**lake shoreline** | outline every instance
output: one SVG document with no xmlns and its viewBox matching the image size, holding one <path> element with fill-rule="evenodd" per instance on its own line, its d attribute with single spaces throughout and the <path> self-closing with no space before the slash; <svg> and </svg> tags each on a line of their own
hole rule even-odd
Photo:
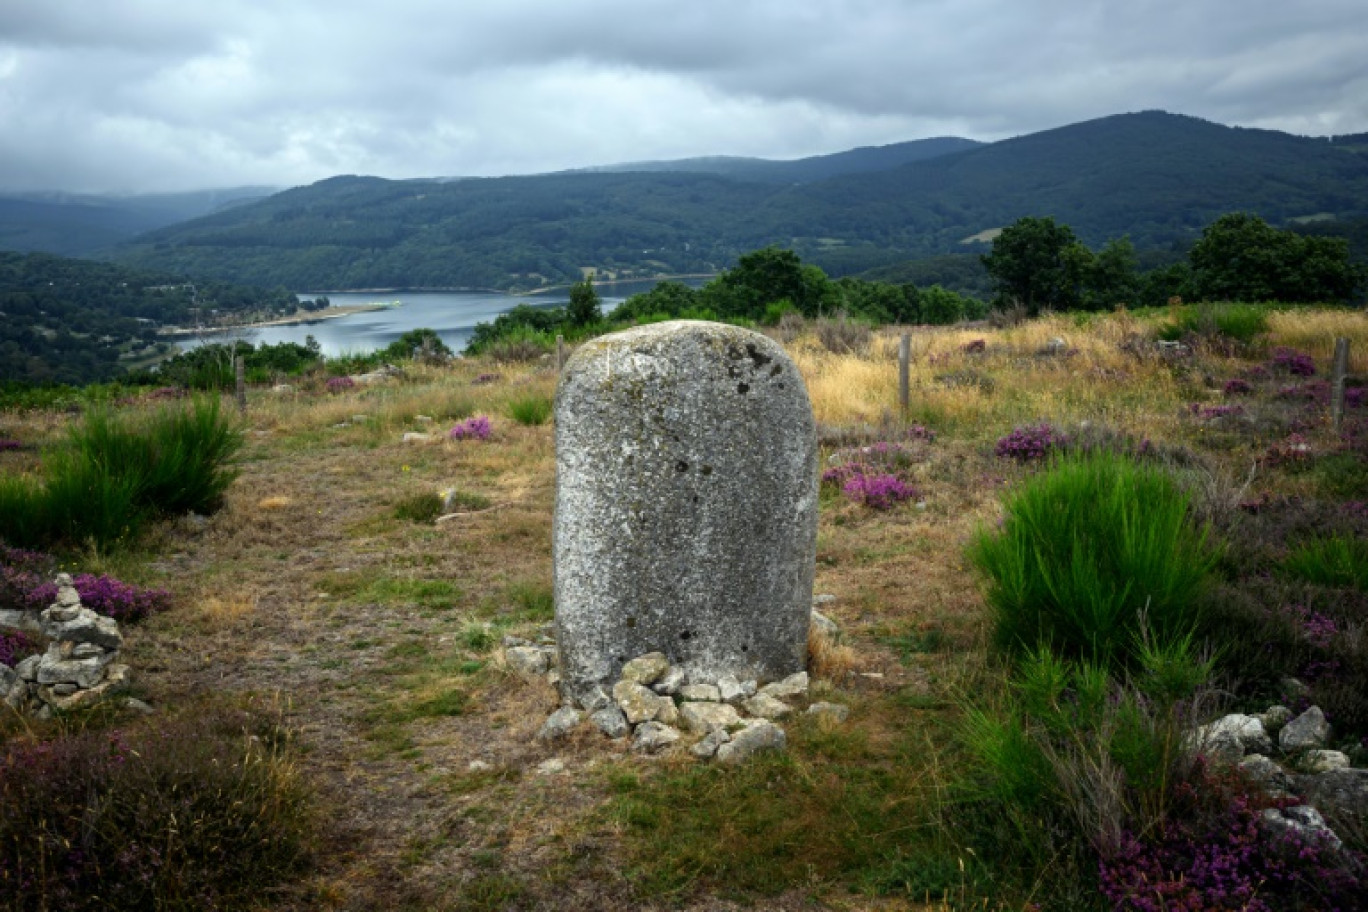
<svg viewBox="0 0 1368 912">
<path fill-rule="evenodd" d="M 181 336 L 198 334 L 211 335 L 229 333 L 240 330 L 247 330 L 278 326 L 299 325 L 344 317 L 359 313 L 393 309 L 395 304 L 378 302 L 374 304 L 352 305 L 342 305 L 315 311 L 300 311 L 290 316 L 266 321 L 205 328 L 166 327 L 158 330 L 158 335 L 173 336 Z"/>
<path fill-rule="evenodd" d="M 338 294 L 384 294 L 423 293 L 461 293 L 503 295 L 511 297 L 532 296 L 559 292 L 571 288 L 571 284 L 543 286 L 528 290 L 487 288 L 463 286 L 413 286 L 378 288 L 355 288 L 323 290 L 307 290 L 298 293 L 305 297 Z M 714 278 L 718 273 L 697 273 L 693 274 L 679 274 L 598 281 L 593 283 L 594 287 L 610 287 L 615 285 Z"/>
</svg>

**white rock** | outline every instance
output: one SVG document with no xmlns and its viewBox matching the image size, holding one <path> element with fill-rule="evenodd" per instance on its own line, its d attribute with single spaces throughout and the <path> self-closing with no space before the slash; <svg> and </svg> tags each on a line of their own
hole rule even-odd
<svg viewBox="0 0 1368 912">
<path fill-rule="evenodd" d="M 468 772 L 482 772 L 491 770 L 493 768 L 492 764 L 480 759 L 473 759 L 467 765 Z"/>
<path fill-rule="evenodd" d="M 704 738 L 690 748 L 691 753 L 698 757 L 705 759 L 714 757 L 720 746 L 730 741 L 730 736 L 724 728 L 714 727 L 706 734 Z"/>
<path fill-rule="evenodd" d="M 1330 726 L 1319 707 L 1312 706 L 1299 716 L 1287 723 L 1279 733 L 1279 745 L 1285 753 L 1293 753 L 1303 750 L 1322 748 L 1330 736 Z"/>
<path fill-rule="evenodd" d="M 636 751 L 650 753 L 655 753 L 679 741 L 682 734 L 676 729 L 670 726 L 659 722 L 647 721 L 636 726 L 632 748 Z"/>
<path fill-rule="evenodd" d="M 834 594 L 824 593 L 813 595 L 812 604 L 815 606 L 819 606 L 831 604 L 837 602 L 837 598 Z"/>
<path fill-rule="evenodd" d="M 620 676 L 621 680 L 649 686 L 661 678 L 670 668 L 667 657 L 661 652 L 652 652 L 633 659 L 624 665 Z"/>
<path fill-rule="evenodd" d="M 1263 713 L 1254 714 L 1263 724 L 1267 732 L 1271 735 L 1276 735 L 1286 723 L 1294 717 L 1289 707 L 1278 705 L 1272 705 Z"/>
<path fill-rule="evenodd" d="M 820 720 L 830 720 L 836 723 L 843 723 L 848 717 L 850 708 L 842 704 L 827 702 L 817 702 L 808 707 L 805 714 L 816 717 Z"/>
<path fill-rule="evenodd" d="M 565 737 L 579 725 L 583 718 L 580 712 L 572 707 L 562 707 L 551 714 L 539 731 L 536 737 L 540 740 L 557 740 Z"/>
<path fill-rule="evenodd" d="M 721 677 L 717 682 L 720 699 L 725 702 L 732 703 L 737 703 L 755 694 L 757 689 L 756 682 L 752 681 L 740 681 L 734 674 L 728 674 Z"/>
<path fill-rule="evenodd" d="M 1300 805 L 1281 809 L 1271 808 L 1264 810 L 1262 818 L 1266 826 L 1276 833 L 1291 831 L 1312 842 L 1323 841 L 1335 848 L 1340 848 L 1341 842 L 1337 835 L 1329 828 L 1321 814 L 1315 808 L 1308 805 Z"/>
<path fill-rule="evenodd" d="M 559 758 L 549 758 L 536 766 L 536 773 L 539 775 L 553 775 L 563 773 L 566 768 L 565 761 Z"/>
<path fill-rule="evenodd" d="M 402 437 L 401 442 L 407 444 L 415 444 L 428 442 L 432 439 L 432 435 L 427 433 L 411 432 L 405 432 Z"/>
<path fill-rule="evenodd" d="M 761 751 L 770 750 L 783 751 L 786 747 L 786 736 L 782 728 L 769 722 L 763 722 L 751 726 L 733 735 L 730 741 L 720 746 L 717 750 L 716 756 L 719 762 L 730 764 L 738 763 Z"/>
<path fill-rule="evenodd" d="M 760 689 L 758 693 L 779 699 L 789 698 L 806 694 L 809 687 L 809 677 L 806 671 L 802 671 L 789 676 L 779 681 L 771 683 Z"/>
<path fill-rule="evenodd" d="M 1270 789 L 1285 791 L 1292 791 L 1294 784 L 1292 778 L 1274 761 L 1268 757 L 1258 754 L 1251 754 L 1239 761 L 1239 768 L 1253 780 Z"/>
<path fill-rule="evenodd" d="M 591 722 L 605 735 L 614 739 L 623 737 L 631 733 L 631 727 L 620 708 L 615 705 L 608 705 L 593 712 L 589 717 Z"/>
<path fill-rule="evenodd" d="M 686 686 L 687 674 L 683 668 L 672 667 L 657 681 L 651 687 L 659 694 L 672 696 L 680 693 L 682 688 Z"/>
<path fill-rule="evenodd" d="M 719 689 L 715 685 L 707 684 L 689 684 L 679 689 L 679 695 L 683 700 L 701 702 L 719 702 L 721 698 Z"/>
<path fill-rule="evenodd" d="M 588 712 L 593 713 L 612 705 L 613 701 L 601 687 L 594 687 L 584 693 L 579 700 L 580 706 Z"/>
<path fill-rule="evenodd" d="M 669 698 L 658 695 L 642 684 L 624 680 L 617 683 L 613 689 L 613 697 L 628 721 L 634 725 L 640 723 L 656 719 L 662 714 L 674 709 L 673 701 Z"/>
<path fill-rule="evenodd" d="M 1306 751 L 1301 757 L 1299 765 L 1305 772 L 1313 774 L 1334 770 L 1351 768 L 1350 758 L 1345 754 L 1337 750 L 1315 749 Z"/>
<path fill-rule="evenodd" d="M 547 654 L 542 648 L 533 646 L 516 646 L 505 649 L 505 658 L 510 669 L 523 677 L 532 678 L 545 674 L 550 666 L 549 658 Z"/>
<path fill-rule="evenodd" d="M 811 631 L 833 641 L 839 637 L 840 629 L 836 622 L 814 608 L 811 613 Z"/>
<path fill-rule="evenodd" d="M 740 723 L 740 717 L 733 705 L 716 702 L 682 702 L 679 707 L 679 715 L 685 728 L 696 733 L 705 733 L 715 727 L 725 727 Z"/>
<path fill-rule="evenodd" d="M 792 712 L 792 708 L 780 700 L 765 693 L 761 693 L 744 702 L 744 706 L 747 712 L 756 717 L 766 719 L 772 719 L 779 718 Z"/>
</svg>

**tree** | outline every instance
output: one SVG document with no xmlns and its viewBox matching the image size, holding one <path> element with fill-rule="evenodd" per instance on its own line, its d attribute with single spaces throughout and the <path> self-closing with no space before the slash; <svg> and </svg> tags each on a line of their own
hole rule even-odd
<svg viewBox="0 0 1368 912">
<path fill-rule="evenodd" d="M 585 276 L 582 280 L 571 287 L 569 304 L 566 312 L 568 324 L 572 327 L 585 327 L 599 322 L 602 318 L 599 297 L 593 285 L 592 274 Z"/>
<path fill-rule="evenodd" d="M 708 284 L 701 292 L 701 303 L 722 317 L 741 317 L 758 321 L 764 319 L 768 305 L 786 299 L 805 316 L 812 317 L 839 306 L 841 299 L 839 292 L 818 266 L 804 265 L 794 251 L 771 246 L 741 256 L 736 266 Z"/>
<path fill-rule="evenodd" d="M 1080 303 L 1084 277 L 1093 256 L 1077 239 L 1069 227 L 1055 222 L 1051 217 L 1023 217 L 1005 229 L 994 241 L 992 251 L 981 259 L 992 280 L 1000 303 L 1020 302 L 1032 317 L 1045 308 L 1063 310 L 1077 307 Z"/>
<path fill-rule="evenodd" d="M 1208 226 L 1189 254 L 1195 292 L 1206 300 L 1301 302 L 1340 302 L 1349 300 L 1363 279 L 1362 273 L 1350 260 L 1347 240 L 1341 238 L 1303 235 L 1274 228 L 1257 216 L 1245 213 L 1227 213 Z"/>
<path fill-rule="evenodd" d="M 1139 288 L 1138 261 L 1133 245 L 1126 236 L 1108 242 L 1092 259 L 1087 269 L 1085 280 L 1085 302 L 1089 309 L 1103 309 L 1126 303 L 1135 303 Z"/>
</svg>

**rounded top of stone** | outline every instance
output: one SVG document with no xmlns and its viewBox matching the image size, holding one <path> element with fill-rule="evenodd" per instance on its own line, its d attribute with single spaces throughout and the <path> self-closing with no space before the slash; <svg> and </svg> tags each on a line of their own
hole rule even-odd
<svg viewBox="0 0 1368 912">
<path fill-rule="evenodd" d="M 668 346 L 672 343 L 696 341 L 706 344 L 734 344 L 764 347 L 766 356 L 773 357 L 777 354 L 786 358 L 782 347 L 764 334 L 741 327 L 709 321 L 693 320 L 673 320 L 639 326 L 600 336 L 586 342 L 576 349 L 568 365 L 625 347 L 647 348 Z"/>
</svg>

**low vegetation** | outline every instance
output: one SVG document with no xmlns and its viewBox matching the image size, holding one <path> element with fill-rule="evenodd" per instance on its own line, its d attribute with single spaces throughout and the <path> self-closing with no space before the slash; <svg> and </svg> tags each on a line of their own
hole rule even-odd
<svg viewBox="0 0 1368 912">
<path fill-rule="evenodd" d="M 9 720 L 0 745 L 4 901 L 19 908 L 524 909 L 700 908 L 726 901 L 772 907 L 1089 910 L 1361 908 L 1364 830 L 1334 819 L 1346 849 L 1270 835 L 1260 820 L 1278 801 L 1189 749 L 1187 731 L 1226 712 L 1318 704 L 1333 722 L 1333 746 L 1368 763 L 1368 646 L 1364 640 L 1368 472 L 1367 321 L 1360 311 L 1176 303 L 1151 310 L 1049 314 L 1000 326 L 923 327 L 912 333 L 911 407 L 898 410 L 897 335 L 868 326 L 842 336 L 818 315 L 789 310 L 773 328 L 803 373 L 819 426 L 822 474 L 816 581 L 842 634 L 812 654 L 815 695 L 851 707 L 845 724 L 791 723 L 789 752 L 728 771 L 679 755 L 648 763 L 594 735 L 549 748 L 533 736 L 559 699 L 552 687 L 513 676 L 499 651 L 505 635 L 537 640 L 551 620 L 552 359 L 407 359 L 401 378 L 329 389 L 322 375 L 306 375 L 289 394 L 253 385 L 240 438 L 220 405 L 85 393 L 78 416 L 32 403 L 0 412 L 0 489 L 42 498 L 65 460 L 151 464 L 139 440 L 179 415 L 190 441 L 241 440 L 195 471 L 132 473 L 146 503 L 140 536 L 55 535 L 53 559 L 20 551 L 12 509 L 1 511 L 0 607 L 17 604 L 59 568 L 110 580 L 139 593 L 164 592 L 125 633 L 138 695 L 158 712 L 133 719 L 115 705 L 46 722 Z M 1329 426 L 1327 373 L 1335 335 L 1351 338 L 1350 393 L 1342 433 Z M 182 500 L 181 475 L 225 483 L 204 501 Z M 277 710 L 242 707 L 280 694 Z M 12 657 L 36 645 L 1 641 Z"/>
</svg>

